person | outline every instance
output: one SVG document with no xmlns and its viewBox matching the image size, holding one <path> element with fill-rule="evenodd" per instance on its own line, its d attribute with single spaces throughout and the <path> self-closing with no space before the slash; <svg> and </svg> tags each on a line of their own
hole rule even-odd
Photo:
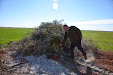
<svg viewBox="0 0 113 75">
<path fill-rule="evenodd" d="M 82 53 L 86 61 L 87 59 L 86 52 L 84 50 L 81 45 L 82 36 L 81 32 L 78 28 L 74 26 L 68 27 L 68 25 L 63 25 L 63 28 L 65 32 L 64 38 L 63 39 L 59 45 L 60 46 L 62 46 L 62 43 L 63 45 L 66 40 L 68 36 L 71 42 L 70 49 L 71 57 L 73 60 L 74 56 L 74 52 L 73 51 L 75 46 L 77 46 L 77 47 Z"/>
</svg>

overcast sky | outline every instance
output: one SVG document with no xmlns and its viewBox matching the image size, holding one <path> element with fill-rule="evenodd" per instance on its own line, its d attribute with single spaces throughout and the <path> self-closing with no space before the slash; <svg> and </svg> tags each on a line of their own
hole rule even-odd
<svg viewBox="0 0 113 75">
<path fill-rule="evenodd" d="M 0 26 L 5 27 L 37 27 L 42 22 L 47 22 L 47 21 L 51 22 L 56 19 L 59 20 L 64 19 L 63 23 L 65 23 L 69 25 L 69 26 L 74 25 L 78 27 L 82 30 L 98 30 L 113 31 L 113 0 L 0 0 Z"/>
</svg>

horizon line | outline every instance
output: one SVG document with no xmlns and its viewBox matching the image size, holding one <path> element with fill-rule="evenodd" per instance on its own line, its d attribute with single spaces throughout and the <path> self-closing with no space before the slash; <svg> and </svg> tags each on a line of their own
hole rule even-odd
<svg viewBox="0 0 113 75">
<path fill-rule="evenodd" d="M 39 28 L 37 27 L 6 27 L 0 26 L 0 28 Z M 83 29 L 79 29 L 82 31 L 104 31 L 109 32 L 113 32 L 113 31 L 103 30 L 89 30 L 85 29 L 87 30 Z"/>
</svg>

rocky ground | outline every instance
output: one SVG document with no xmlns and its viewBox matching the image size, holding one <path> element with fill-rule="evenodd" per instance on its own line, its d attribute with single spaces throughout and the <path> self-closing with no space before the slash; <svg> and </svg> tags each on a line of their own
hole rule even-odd
<svg viewBox="0 0 113 75">
<path fill-rule="evenodd" d="M 1 63 L 0 66 L 0 75 L 22 75 L 20 74 L 27 75 L 32 75 L 47 74 L 65 74 L 70 75 L 70 74 L 74 75 L 78 75 L 76 74 L 78 73 L 76 69 L 74 72 L 72 68 L 70 71 L 70 69 L 61 65 L 62 64 L 67 64 L 58 57 L 54 56 L 50 59 L 48 59 L 44 56 L 46 55 L 40 56 L 42 57 L 37 58 L 33 56 L 24 56 L 24 57 L 20 55 L 20 56 L 15 55 L 15 51 L 14 51 L 7 49 L 2 50 L 1 48 L 0 53 L 0 60 L 1 58 L 0 63 Z M 113 52 L 104 51 L 102 50 L 97 50 L 99 51 L 95 54 L 97 54 L 94 62 L 100 66 L 106 68 L 108 70 L 113 71 Z M 83 70 L 79 71 L 82 73 L 80 74 L 87 75 L 86 72 L 87 71 L 81 71 Z M 92 75 L 96 75 L 98 74 L 92 73 Z"/>
</svg>

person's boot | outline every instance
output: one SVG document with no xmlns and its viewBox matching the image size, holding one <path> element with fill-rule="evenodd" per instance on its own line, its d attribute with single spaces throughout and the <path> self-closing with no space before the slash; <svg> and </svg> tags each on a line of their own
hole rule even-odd
<svg viewBox="0 0 113 75">
<path fill-rule="evenodd" d="M 84 59 L 87 60 L 87 56 L 86 53 L 83 53 Z"/>
<path fill-rule="evenodd" d="M 87 56 L 86 55 L 84 56 L 85 60 L 87 60 Z"/>
</svg>

